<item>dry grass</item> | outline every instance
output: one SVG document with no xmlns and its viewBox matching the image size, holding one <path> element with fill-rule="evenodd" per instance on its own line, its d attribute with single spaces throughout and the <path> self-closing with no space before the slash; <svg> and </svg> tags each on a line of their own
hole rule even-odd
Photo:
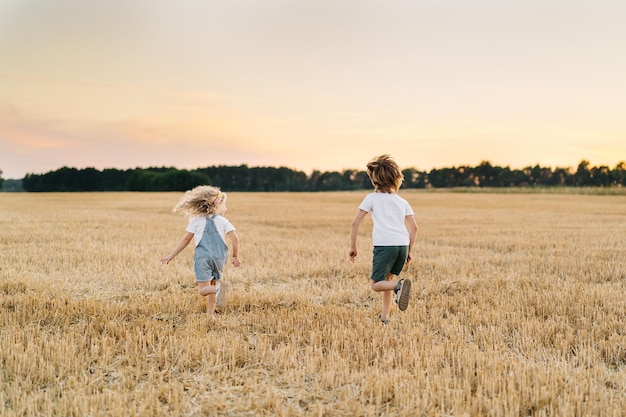
<svg viewBox="0 0 626 417">
<path fill-rule="evenodd" d="M 157 261 L 173 248 L 183 234 L 186 220 L 170 212 L 180 193 L 0 194 L 0 415 L 5 416 L 534 416 L 621 416 L 626 408 L 626 196 L 547 194 L 472 194 L 405 192 L 417 213 L 420 232 L 413 263 L 403 275 L 414 279 L 412 304 L 404 314 L 393 309 L 389 327 L 379 326 L 380 298 L 367 287 L 370 259 L 370 220 L 361 227 L 359 262 L 351 265 L 347 258 L 350 222 L 364 193 L 276 194 L 230 193 L 228 218 L 237 226 L 242 243 L 242 268 L 225 270 L 225 278 L 231 285 L 227 303 L 214 322 L 205 316 L 203 300 L 197 295 L 192 270 L 192 248 L 188 248 L 168 267 Z"/>
</svg>

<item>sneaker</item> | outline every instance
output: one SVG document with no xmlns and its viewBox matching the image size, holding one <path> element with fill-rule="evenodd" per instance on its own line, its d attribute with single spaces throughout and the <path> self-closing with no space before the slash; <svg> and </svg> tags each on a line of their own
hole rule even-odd
<svg viewBox="0 0 626 417">
<path fill-rule="evenodd" d="M 216 305 L 220 307 L 221 307 L 225 306 L 226 302 L 226 294 L 228 286 L 226 283 L 218 283 L 216 284 L 217 288 L 215 293 L 216 299 Z"/>
<path fill-rule="evenodd" d="M 382 316 L 380 319 L 383 326 L 387 326 L 389 322 L 389 320 L 387 319 L 382 319 Z"/>
<path fill-rule="evenodd" d="M 411 281 L 408 279 L 403 279 L 399 281 L 394 290 L 396 301 L 400 310 L 404 311 L 408 308 L 410 296 L 411 285 Z"/>
</svg>

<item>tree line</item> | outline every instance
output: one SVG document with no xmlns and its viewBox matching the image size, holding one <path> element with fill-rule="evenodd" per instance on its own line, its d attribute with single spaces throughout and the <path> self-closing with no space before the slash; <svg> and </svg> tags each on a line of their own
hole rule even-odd
<svg viewBox="0 0 626 417">
<path fill-rule="evenodd" d="M 190 170 L 167 167 L 156 167 L 121 170 L 117 169 L 98 170 L 94 168 L 80 169 L 65 167 L 43 174 L 27 174 L 21 181 L 21 190 L 29 192 L 139 191 L 182 191 L 204 184 L 212 184 L 231 191 L 267 192 L 288 191 L 338 191 L 372 189 L 366 170 L 349 169 L 341 171 L 322 172 L 317 170 L 308 175 L 303 172 L 284 167 L 250 167 L 246 165 L 232 166 L 221 165 Z M 485 160 L 477 166 L 463 166 L 448 168 L 438 168 L 427 171 L 410 168 L 403 169 L 405 179 L 402 188 L 501 187 L 609 187 L 626 185 L 626 162 L 620 162 L 613 168 L 606 166 L 592 166 L 584 159 L 576 168 L 549 168 L 536 165 L 518 169 L 496 166 Z M 13 183 L 11 191 L 17 191 Z M 3 181 L 0 174 L 0 187 Z"/>
</svg>

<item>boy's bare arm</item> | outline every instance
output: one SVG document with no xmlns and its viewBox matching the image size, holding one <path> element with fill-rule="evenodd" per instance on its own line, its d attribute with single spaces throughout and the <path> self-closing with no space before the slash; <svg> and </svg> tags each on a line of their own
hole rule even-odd
<svg viewBox="0 0 626 417">
<path fill-rule="evenodd" d="M 407 258 L 407 262 L 410 262 L 412 259 L 412 254 L 411 256 L 413 246 L 415 241 L 418 229 L 418 226 L 414 217 L 414 215 L 410 215 L 405 217 L 405 222 L 407 226 L 410 240 L 409 245 Z"/>
<path fill-rule="evenodd" d="M 358 254 L 357 251 L 357 240 L 358 230 L 361 222 L 367 213 L 366 211 L 359 209 L 353 220 L 351 225 L 350 246 L 349 256 L 351 261 L 354 262 Z"/>
</svg>

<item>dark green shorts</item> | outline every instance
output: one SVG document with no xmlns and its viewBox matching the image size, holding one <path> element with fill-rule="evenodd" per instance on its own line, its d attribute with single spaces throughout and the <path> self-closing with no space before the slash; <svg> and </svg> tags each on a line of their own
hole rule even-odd
<svg viewBox="0 0 626 417">
<path fill-rule="evenodd" d="M 373 263 L 371 277 L 375 282 L 384 281 L 390 273 L 396 275 L 400 274 L 406 262 L 408 254 L 408 246 L 375 246 L 373 249 Z"/>
</svg>

